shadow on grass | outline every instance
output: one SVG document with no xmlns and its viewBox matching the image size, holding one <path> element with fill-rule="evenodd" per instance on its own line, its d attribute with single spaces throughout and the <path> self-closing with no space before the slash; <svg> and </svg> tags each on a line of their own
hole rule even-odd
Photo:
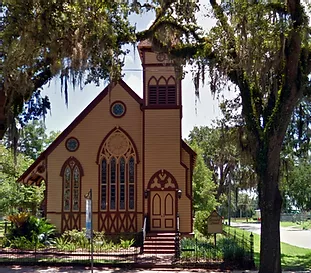
<svg viewBox="0 0 311 273">
<path fill-rule="evenodd" d="M 281 254 L 281 260 L 282 270 L 291 271 L 301 271 L 310 270 L 311 268 L 311 250 L 310 253 L 308 253 L 304 255 L 291 255 Z M 257 269 L 259 268 L 260 260 L 260 253 L 258 252 L 254 252 L 254 259 L 255 265 Z"/>
<path fill-rule="evenodd" d="M 285 270 L 309 270 L 311 267 L 311 250 L 310 253 L 308 253 L 304 255 L 288 255 L 282 254 L 281 257 L 282 269 Z"/>
</svg>

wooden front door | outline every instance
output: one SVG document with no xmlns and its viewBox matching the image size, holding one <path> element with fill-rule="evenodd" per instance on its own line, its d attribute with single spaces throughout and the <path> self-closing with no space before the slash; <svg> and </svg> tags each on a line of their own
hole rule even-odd
<svg viewBox="0 0 311 273">
<path fill-rule="evenodd" d="M 176 231 L 176 201 L 175 203 L 176 195 L 176 191 L 151 191 L 150 194 L 150 207 L 149 205 L 150 211 L 150 231 Z"/>
</svg>

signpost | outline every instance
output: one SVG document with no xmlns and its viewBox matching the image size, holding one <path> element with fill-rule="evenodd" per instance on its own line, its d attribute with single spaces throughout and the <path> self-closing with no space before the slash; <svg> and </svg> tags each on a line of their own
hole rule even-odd
<svg viewBox="0 0 311 273">
<path fill-rule="evenodd" d="M 216 246 L 216 234 L 218 233 L 222 233 L 223 229 L 222 221 L 222 217 L 214 210 L 207 219 L 207 230 L 209 234 L 214 234 L 214 238 L 215 248 Z"/>
<path fill-rule="evenodd" d="M 86 201 L 86 237 L 90 240 L 91 246 L 91 273 L 93 273 L 93 249 L 94 251 L 93 244 L 93 230 L 92 211 L 92 189 L 90 189 L 90 191 L 85 195 Z"/>
</svg>

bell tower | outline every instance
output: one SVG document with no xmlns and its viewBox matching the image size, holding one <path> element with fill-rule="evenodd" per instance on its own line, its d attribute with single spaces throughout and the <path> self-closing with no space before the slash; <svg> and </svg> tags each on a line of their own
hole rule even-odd
<svg viewBox="0 0 311 273">
<path fill-rule="evenodd" d="M 143 69 L 143 154 L 144 166 L 143 170 L 144 184 L 144 190 L 148 192 L 148 184 L 151 178 L 158 172 L 162 170 L 171 173 L 173 177 L 179 173 L 181 153 L 181 122 L 182 114 L 181 91 L 181 81 L 176 74 L 176 68 L 172 62 L 167 58 L 166 54 L 154 52 L 150 41 L 143 41 L 138 46 Z M 146 198 L 145 205 L 145 213 L 148 209 L 148 205 L 152 201 Z M 176 187 L 178 187 L 179 180 L 176 176 Z"/>
<path fill-rule="evenodd" d="M 177 78 L 175 71 L 176 67 L 174 67 L 172 61 L 168 59 L 167 55 L 164 53 L 158 53 L 153 51 L 151 43 L 147 40 L 141 42 L 138 46 L 139 51 L 143 69 L 143 80 L 144 84 L 143 88 L 144 108 L 152 109 L 161 109 L 165 108 L 168 109 L 172 109 L 181 108 L 181 80 Z"/>
</svg>

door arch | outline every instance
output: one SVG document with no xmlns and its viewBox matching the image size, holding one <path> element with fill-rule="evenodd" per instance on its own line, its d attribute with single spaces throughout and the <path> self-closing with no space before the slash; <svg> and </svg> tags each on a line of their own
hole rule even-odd
<svg viewBox="0 0 311 273">
<path fill-rule="evenodd" d="M 176 230 L 176 217 L 178 209 L 177 195 L 178 185 L 173 175 L 169 172 L 165 170 L 160 170 L 153 175 L 150 180 L 148 184 L 147 191 L 149 191 L 149 198 L 148 207 L 149 221 L 150 231 L 155 232 L 168 232 Z"/>
</svg>

